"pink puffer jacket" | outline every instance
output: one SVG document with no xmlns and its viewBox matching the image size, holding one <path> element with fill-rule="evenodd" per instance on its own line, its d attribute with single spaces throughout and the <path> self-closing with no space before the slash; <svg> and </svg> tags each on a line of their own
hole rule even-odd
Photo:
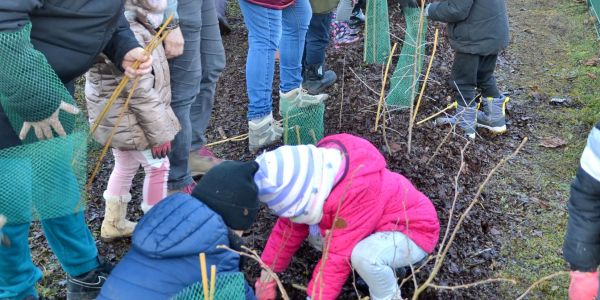
<svg viewBox="0 0 600 300">
<path fill-rule="evenodd" d="M 142 76 L 125 113 L 112 139 L 111 146 L 120 150 L 145 150 L 172 140 L 180 129 L 178 120 L 170 106 L 171 99 L 170 76 L 168 64 L 163 47 L 159 45 L 152 53 L 153 61 L 153 71 L 149 74 Z M 124 75 L 116 66 L 105 57 L 101 56 L 98 61 L 86 74 L 85 92 L 90 124 L 94 124 L 111 95 Z M 100 124 L 94 136 L 99 143 L 105 144 L 115 124 L 132 85 L 131 80 L 120 96 Z M 127 15 L 131 29 L 142 46 L 148 44 L 156 32 L 148 25 L 144 25 L 134 14 Z"/>
<path fill-rule="evenodd" d="M 346 134 L 339 134 L 326 137 L 319 143 L 319 147 L 336 148 L 347 154 L 346 159 L 347 164 L 346 173 L 330 194 L 323 207 L 323 217 L 319 225 L 322 235 L 326 237 L 326 232 L 334 228 L 329 247 L 328 257 L 323 268 L 322 283 L 315 283 L 322 261 L 314 268 L 313 275 L 308 287 L 307 295 L 322 295 L 316 299 L 323 300 L 336 299 L 351 270 L 350 261 L 352 250 L 358 242 L 375 232 L 398 231 L 406 235 L 427 253 L 431 253 L 436 246 L 439 236 L 440 227 L 436 211 L 431 201 L 422 193 L 415 188 L 408 179 L 387 169 L 385 159 L 373 145 L 364 139 Z M 285 270 L 293 256 L 309 233 L 308 225 L 292 223 L 289 219 L 279 217 L 262 254 L 262 260 L 277 272 Z M 333 225 L 339 202 L 342 200 L 335 229 Z"/>
</svg>

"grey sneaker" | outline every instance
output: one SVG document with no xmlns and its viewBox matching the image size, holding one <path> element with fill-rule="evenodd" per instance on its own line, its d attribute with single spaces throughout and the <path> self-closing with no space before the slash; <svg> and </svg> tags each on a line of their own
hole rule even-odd
<svg viewBox="0 0 600 300">
<path fill-rule="evenodd" d="M 331 70 L 323 71 L 323 65 L 307 65 L 304 72 L 303 77 L 302 87 L 307 90 L 309 95 L 317 95 L 322 93 L 326 89 L 334 84 L 337 79 L 337 76 L 335 72 Z"/>
<path fill-rule="evenodd" d="M 326 94 L 311 95 L 304 88 L 298 88 L 293 90 L 286 93 L 280 93 L 279 112 L 282 117 L 286 117 L 286 113 L 289 109 L 290 106 L 301 108 L 306 107 L 313 105 L 321 104 L 328 99 L 328 95 Z"/>
<path fill-rule="evenodd" d="M 481 110 L 483 111 L 478 111 L 477 116 L 477 126 L 482 127 L 491 131 L 492 133 L 499 134 L 505 133 L 507 129 L 506 126 L 505 111 L 506 113 L 506 106 L 509 100 L 509 96 L 504 95 L 499 98 L 486 97 L 482 99 L 482 105 Z"/>
<path fill-rule="evenodd" d="M 272 113 L 260 119 L 251 120 L 248 122 L 249 130 L 249 148 L 250 152 L 254 153 L 261 148 L 275 143 L 281 139 L 283 132 L 283 128 L 275 124 Z"/>
<path fill-rule="evenodd" d="M 466 136 L 472 139 L 474 139 L 476 135 L 477 111 L 476 107 L 466 107 L 458 105 L 456 109 L 456 114 L 453 116 L 437 118 L 434 124 L 439 125 L 451 124 L 452 125 L 457 124 L 463 131 Z"/>
</svg>

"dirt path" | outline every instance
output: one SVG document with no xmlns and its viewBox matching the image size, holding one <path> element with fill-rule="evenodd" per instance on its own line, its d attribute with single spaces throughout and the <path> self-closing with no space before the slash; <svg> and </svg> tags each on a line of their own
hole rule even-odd
<svg viewBox="0 0 600 300">
<path fill-rule="evenodd" d="M 525 118 L 511 118 L 512 124 L 520 124 L 528 129 L 531 140 L 525 152 L 489 188 L 494 190 L 494 206 L 506 221 L 499 235 L 502 241 L 501 256 L 495 267 L 497 276 L 519 279 L 518 290 L 511 286 L 501 286 L 502 298 L 514 298 L 536 279 L 568 268 L 562 257 L 562 244 L 567 217 L 566 205 L 569 193 L 569 184 L 577 169 L 579 156 L 590 128 L 600 118 L 598 96 L 598 67 L 586 66 L 584 62 L 598 56 L 598 46 L 596 33 L 583 1 L 561 0 L 552 1 L 523 0 L 508 2 L 510 14 L 512 42 L 508 52 L 511 58 L 510 68 L 502 70 L 506 84 L 513 95 L 513 106 L 530 110 Z M 544 284 L 531 295 L 531 299 L 565 299 L 568 277 L 563 276 Z M 551 98 L 566 98 L 570 102 L 566 105 L 551 105 Z M 556 148 L 547 148 L 540 145 L 550 141 L 558 141 L 562 145 Z"/>
</svg>

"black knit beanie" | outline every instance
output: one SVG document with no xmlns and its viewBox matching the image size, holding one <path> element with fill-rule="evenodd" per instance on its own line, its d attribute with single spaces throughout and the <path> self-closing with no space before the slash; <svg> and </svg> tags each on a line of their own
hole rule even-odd
<svg viewBox="0 0 600 300">
<path fill-rule="evenodd" d="M 209 170 L 201 179 L 192 192 L 192 196 L 198 199 L 222 217 L 226 225 L 233 230 L 246 230 L 250 228 L 254 221 L 259 210 L 258 189 L 254 181 L 254 175 L 257 171 L 259 167 L 255 161 L 244 162 L 234 161 L 225 161 Z"/>
</svg>

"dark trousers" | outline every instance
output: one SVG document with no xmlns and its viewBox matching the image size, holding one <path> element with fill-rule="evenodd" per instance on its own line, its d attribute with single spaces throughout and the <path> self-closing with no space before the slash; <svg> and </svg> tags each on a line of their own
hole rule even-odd
<svg viewBox="0 0 600 300">
<path fill-rule="evenodd" d="M 475 98 L 477 94 L 477 89 L 480 89 L 482 97 L 492 97 L 497 98 L 501 96 L 496 84 L 494 73 L 498 54 L 486 55 L 486 56 L 456 52 L 454 62 L 452 69 L 451 80 L 450 84 L 457 92 L 456 98 L 460 106 L 476 106 Z"/>
<path fill-rule="evenodd" d="M 319 14 L 313 13 L 306 36 L 303 64 L 304 66 L 311 65 L 321 65 L 324 63 L 326 50 L 329 44 L 330 27 L 332 18 L 332 13 L 327 13 Z"/>
</svg>

